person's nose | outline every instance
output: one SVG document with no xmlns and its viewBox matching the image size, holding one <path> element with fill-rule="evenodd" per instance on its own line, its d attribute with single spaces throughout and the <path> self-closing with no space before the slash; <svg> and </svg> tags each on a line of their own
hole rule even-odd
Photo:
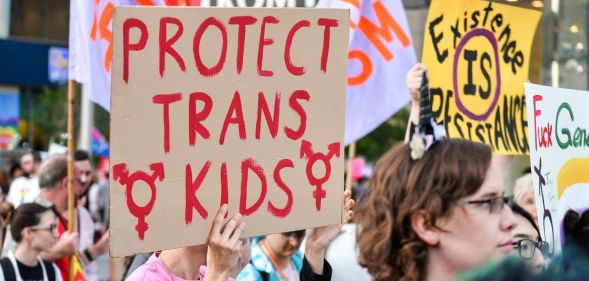
<svg viewBox="0 0 589 281">
<path fill-rule="evenodd" d="M 298 239 L 294 237 L 289 237 L 289 242 L 291 246 L 295 247 L 299 247 L 302 241 L 302 239 Z"/>
<path fill-rule="evenodd" d="M 510 231 L 516 227 L 517 225 L 517 221 L 515 216 L 513 212 L 509 206 L 504 206 L 501 213 L 501 220 L 500 224 L 501 230 L 506 231 Z"/>
<path fill-rule="evenodd" d="M 537 250 L 535 251 L 532 263 L 532 268 L 535 273 L 539 273 L 543 271 L 545 267 L 545 260 L 541 252 L 539 249 L 535 249 Z"/>
</svg>

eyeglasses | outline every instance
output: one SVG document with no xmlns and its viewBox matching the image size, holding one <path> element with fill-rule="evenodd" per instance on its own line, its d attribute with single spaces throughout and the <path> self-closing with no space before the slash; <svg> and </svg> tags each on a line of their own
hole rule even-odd
<svg viewBox="0 0 589 281">
<path fill-rule="evenodd" d="M 32 230 L 35 231 L 48 231 L 57 236 L 58 234 L 57 228 L 57 224 L 53 223 L 48 226 L 44 227 L 36 226 L 31 227 Z"/>
<path fill-rule="evenodd" d="M 519 256 L 523 259 L 528 260 L 533 258 L 537 248 L 543 254 L 547 252 L 549 246 L 547 242 L 541 241 L 535 241 L 528 239 L 523 239 L 512 243 L 514 249 L 518 250 Z"/>
<path fill-rule="evenodd" d="M 305 237 L 305 231 L 303 230 L 301 231 L 294 231 L 282 233 L 283 236 L 290 238 L 292 237 L 293 238 L 300 241 L 301 240 Z"/>
<path fill-rule="evenodd" d="M 466 200 L 462 201 L 462 205 L 469 205 L 473 204 L 480 205 L 487 205 L 490 213 L 499 213 L 503 208 L 505 204 L 510 205 L 512 201 L 513 200 L 509 197 L 503 196 L 499 196 L 491 198 L 484 200 Z"/>
</svg>

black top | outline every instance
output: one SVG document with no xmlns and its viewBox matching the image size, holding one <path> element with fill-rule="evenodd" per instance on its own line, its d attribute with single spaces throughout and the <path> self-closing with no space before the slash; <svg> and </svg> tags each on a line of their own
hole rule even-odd
<svg viewBox="0 0 589 281">
<path fill-rule="evenodd" d="M 30 267 L 16 260 L 19 272 L 21 277 L 23 281 L 43 281 L 43 270 L 40 262 L 35 267 Z"/>
<path fill-rule="evenodd" d="M 332 276 L 332 269 L 329 263 L 324 258 L 323 272 L 324 270 L 323 274 L 320 275 L 313 272 L 309 263 L 306 258 L 305 256 L 303 260 L 303 265 L 300 274 L 300 281 L 330 281 Z"/>
<path fill-rule="evenodd" d="M 41 263 L 38 263 L 37 266 L 30 267 L 16 260 L 18 271 L 23 281 L 43 281 L 43 269 Z M 5 258 L 0 259 L 0 266 L 4 275 L 0 275 L 0 280 L 12 281 L 16 279 L 16 274 L 15 269 L 12 264 L 8 257 L 3 257 Z M 45 261 L 42 261 L 46 271 L 49 281 L 56 281 L 58 273 L 54 270 L 53 263 Z"/>
</svg>

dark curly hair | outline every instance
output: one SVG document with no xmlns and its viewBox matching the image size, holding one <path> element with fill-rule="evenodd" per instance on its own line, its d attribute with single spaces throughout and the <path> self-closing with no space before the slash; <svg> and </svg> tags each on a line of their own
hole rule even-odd
<svg viewBox="0 0 589 281">
<path fill-rule="evenodd" d="M 428 247 L 413 230 L 411 223 L 412 216 L 418 212 L 425 211 L 428 224 L 435 227 L 437 220 L 448 216 L 457 200 L 476 193 L 483 183 L 490 165 L 492 153 L 490 147 L 465 140 L 445 139 L 435 144 L 418 160 L 411 160 L 409 146 L 405 144 L 397 145 L 387 152 L 378 162 L 369 184 L 369 194 L 358 211 L 355 220 L 359 224 L 358 233 L 359 260 L 376 281 L 390 280 L 395 281 L 415 281 L 424 280 L 427 275 L 426 268 L 428 257 Z"/>
</svg>

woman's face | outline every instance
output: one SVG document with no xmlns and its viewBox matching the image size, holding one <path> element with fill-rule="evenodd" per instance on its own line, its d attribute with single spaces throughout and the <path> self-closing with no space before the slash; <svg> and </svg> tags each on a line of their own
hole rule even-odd
<svg viewBox="0 0 589 281">
<path fill-rule="evenodd" d="M 438 261 L 449 267 L 448 270 L 461 271 L 478 267 L 489 261 L 498 260 L 512 251 L 512 243 L 511 230 L 516 226 L 516 220 L 511 210 L 499 198 L 503 197 L 504 186 L 501 174 L 497 167 L 491 165 L 484 182 L 477 192 L 458 201 L 448 217 L 440 220 L 438 226 L 443 230 L 439 232 L 439 245 L 430 249 L 432 263 Z M 495 198 L 498 203 L 494 208 L 490 202 L 476 203 L 471 201 L 483 201 Z"/>
<path fill-rule="evenodd" d="M 57 227 L 55 215 L 50 211 L 46 211 L 41 215 L 39 223 L 31 228 L 30 239 L 32 247 L 40 251 L 46 251 L 51 249 L 55 244 L 57 240 Z"/>
<path fill-rule="evenodd" d="M 289 258 L 294 255 L 299 248 L 302 242 L 302 237 L 298 238 L 294 236 L 289 236 L 282 234 L 271 234 L 266 237 L 266 241 L 273 252 L 278 258 L 284 258 L 288 257 Z"/>
<path fill-rule="evenodd" d="M 545 265 L 545 261 L 541 251 L 534 245 L 529 241 L 525 240 L 530 240 L 536 243 L 539 241 L 538 233 L 536 230 L 528 220 L 522 216 L 516 214 L 517 225 L 512 231 L 512 237 L 514 243 L 521 241 L 527 241 L 519 246 L 514 246 L 514 255 L 520 256 L 532 269 L 534 272 L 539 273 L 543 270 Z M 522 255 L 519 255 L 521 251 Z"/>
</svg>

